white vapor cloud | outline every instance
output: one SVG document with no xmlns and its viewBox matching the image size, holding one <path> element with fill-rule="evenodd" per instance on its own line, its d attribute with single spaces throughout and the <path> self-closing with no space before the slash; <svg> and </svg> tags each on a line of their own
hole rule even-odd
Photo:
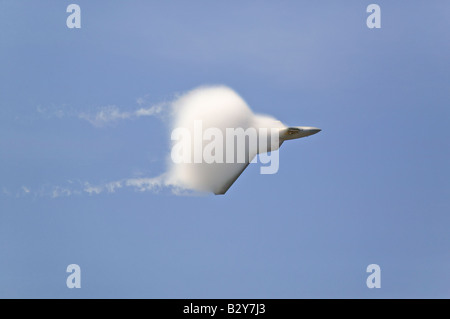
<svg viewBox="0 0 450 319">
<path fill-rule="evenodd" d="M 272 117 L 254 114 L 244 100 L 231 88 L 224 86 L 210 86 L 195 89 L 180 97 L 172 103 L 173 119 L 173 129 L 178 128 L 187 129 L 191 136 L 196 136 L 195 122 L 201 120 L 203 133 L 210 128 L 219 129 L 224 137 L 228 128 L 241 128 L 245 130 L 249 128 L 280 128 L 284 125 Z M 229 181 L 230 177 L 234 176 L 241 171 L 244 166 L 240 163 L 181 163 L 175 164 L 170 162 L 167 180 L 172 185 L 176 185 L 180 188 L 191 189 L 203 192 L 215 192 L 220 189 Z M 182 141 L 184 149 L 190 149 L 191 157 L 194 152 L 194 143 L 190 138 Z M 253 155 L 257 153 L 253 145 L 246 150 Z M 226 153 L 225 142 L 222 146 L 222 154 Z M 203 141 L 203 149 L 208 142 L 208 141 Z"/>
</svg>

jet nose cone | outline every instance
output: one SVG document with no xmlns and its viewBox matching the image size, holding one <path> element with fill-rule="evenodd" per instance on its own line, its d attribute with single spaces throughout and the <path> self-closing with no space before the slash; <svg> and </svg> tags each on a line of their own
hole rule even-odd
<svg viewBox="0 0 450 319">
<path fill-rule="evenodd" d="M 284 141 L 285 140 L 295 139 L 305 137 L 313 135 L 321 131 L 321 129 L 315 127 L 299 126 L 297 127 L 289 127 L 285 129 L 284 129 L 282 137 Z"/>
<path fill-rule="evenodd" d="M 321 129 L 317 128 L 312 128 L 310 129 L 311 135 L 312 135 L 317 133 L 321 131 Z"/>
<path fill-rule="evenodd" d="M 303 134 L 302 135 L 306 137 L 306 136 L 310 136 L 315 134 L 321 131 L 321 129 L 314 127 L 299 127 L 301 130 Z"/>
</svg>

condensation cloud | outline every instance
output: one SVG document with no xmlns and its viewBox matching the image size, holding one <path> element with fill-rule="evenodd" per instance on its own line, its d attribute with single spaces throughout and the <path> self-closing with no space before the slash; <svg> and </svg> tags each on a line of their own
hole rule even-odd
<svg viewBox="0 0 450 319">
<path fill-rule="evenodd" d="M 245 130 L 249 128 L 280 128 L 284 125 L 272 117 L 254 114 L 245 101 L 234 91 L 230 88 L 225 86 L 213 86 L 209 87 L 200 87 L 189 92 L 174 101 L 172 105 L 173 125 L 172 129 L 185 128 L 193 137 L 197 134 L 195 125 L 196 121 L 201 121 L 203 133 L 209 128 L 215 128 L 220 130 L 225 137 L 227 128 L 241 128 Z M 231 177 L 241 170 L 243 163 L 177 163 L 169 162 L 169 169 L 166 184 L 201 191 L 213 192 Z M 185 148 L 192 148 L 191 156 L 194 156 L 194 140 L 186 140 Z M 251 160 L 256 153 L 255 147 L 248 145 L 246 150 L 249 154 Z M 211 141 L 203 141 L 204 148 Z M 225 142 L 223 152 L 225 154 Z"/>
</svg>

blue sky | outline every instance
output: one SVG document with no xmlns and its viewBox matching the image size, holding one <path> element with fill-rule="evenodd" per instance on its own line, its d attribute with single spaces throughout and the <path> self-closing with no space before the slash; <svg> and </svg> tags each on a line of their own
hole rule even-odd
<svg viewBox="0 0 450 319">
<path fill-rule="evenodd" d="M 350 1 L 226 1 L 127 1 L 77 1 L 81 8 L 81 29 L 66 28 L 68 1 L 49 1 L 44 5 L 35 1 L 0 1 L 0 298 L 450 298 L 450 168 L 449 128 L 450 75 L 450 4 L 446 1 L 377 1 L 381 8 L 381 29 L 366 28 L 366 7 L 372 2 Z M 88 181 L 94 185 L 126 178 L 153 177 L 164 172 L 170 148 L 168 120 L 163 111 L 161 115 L 126 118 L 95 127 L 79 114 L 95 114 L 109 106 L 128 113 L 172 100 L 176 95 L 204 84 L 225 84 L 237 91 L 255 112 L 273 115 L 287 124 L 321 127 L 322 133 L 281 146 L 279 171 L 276 175 L 260 175 L 258 164 L 250 165 L 225 196 L 176 196 L 166 189 L 141 192 L 131 187 L 95 195 L 86 193 L 53 196 L 55 187 L 71 189 Z M 366 267 L 374 263 L 381 266 L 381 289 L 366 288 Z M 82 289 L 66 288 L 67 265 L 80 264 Z"/>
</svg>

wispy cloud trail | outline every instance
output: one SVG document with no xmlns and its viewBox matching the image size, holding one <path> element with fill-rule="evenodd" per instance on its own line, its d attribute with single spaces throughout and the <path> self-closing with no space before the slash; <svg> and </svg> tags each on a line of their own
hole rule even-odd
<svg viewBox="0 0 450 319">
<path fill-rule="evenodd" d="M 121 120 L 132 120 L 137 118 L 161 115 L 163 111 L 171 104 L 165 102 L 154 104 L 149 104 L 144 97 L 141 97 L 136 99 L 137 108 L 133 110 L 124 110 L 115 105 L 110 105 L 104 106 L 87 111 L 79 111 L 65 104 L 59 107 L 52 105 L 46 106 L 38 105 L 36 108 L 37 113 L 46 118 L 58 118 L 58 119 L 75 117 L 87 121 L 95 127 L 103 127 Z"/>
<path fill-rule="evenodd" d="M 113 105 L 103 107 L 97 112 L 93 114 L 83 112 L 78 115 L 79 118 L 87 121 L 96 127 L 102 127 L 109 123 L 119 121 L 117 120 L 132 119 L 147 116 L 154 116 L 158 114 L 163 110 L 164 104 L 160 104 L 145 108 L 140 108 L 136 110 L 131 112 L 127 111 L 121 111 L 117 106 Z"/>
<path fill-rule="evenodd" d="M 86 182 L 68 180 L 66 184 L 53 186 L 45 185 L 35 188 L 25 186 L 21 186 L 20 189 L 14 192 L 4 187 L 2 187 L 1 195 L 5 197 L 13 197 L 17 198 L 28 197 L 48 197 L 53 198 L 66 197 L 76 195 L 89 195 L 110 194 L 122 189 L 130 189 L 137 192 L 146 192 L 148 191 L 157 192 L 164 189 L 169 189 L 175 194 L 179 194 L 181 191 L 178 186 L 170 182 L 167 178 L 167 174 L 163 174 L 156 177 L 142 177 L 126 178 L 118 180 L 95 184 L 90 182 L 84 181 Z"/>
</svg>

